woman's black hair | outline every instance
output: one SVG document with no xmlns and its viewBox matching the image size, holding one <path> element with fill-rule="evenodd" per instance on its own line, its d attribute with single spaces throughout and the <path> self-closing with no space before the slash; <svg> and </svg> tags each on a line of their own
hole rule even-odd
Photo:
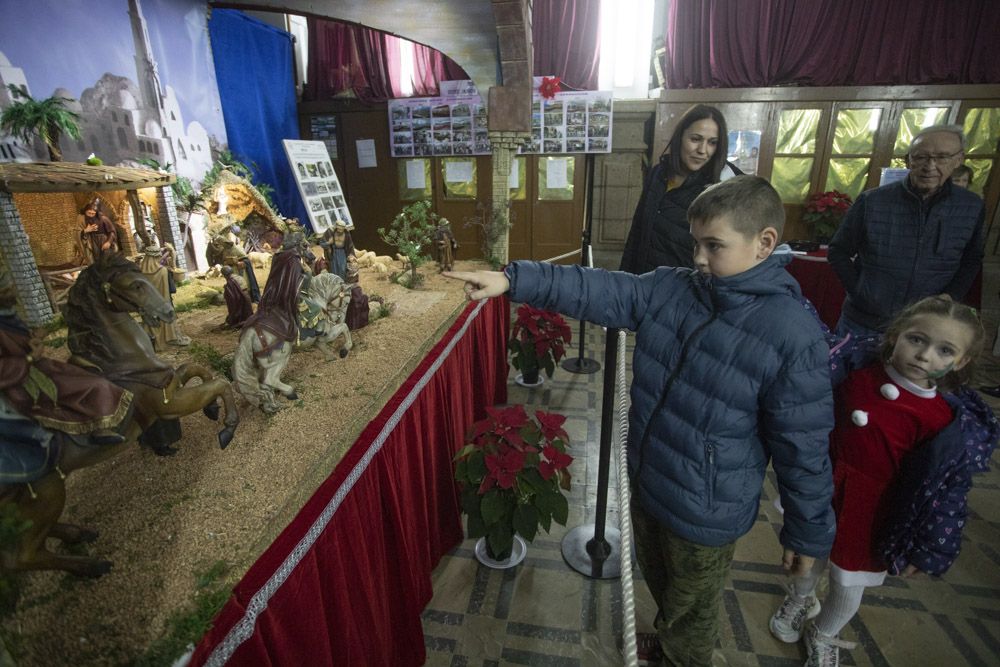
<svg viewBox="0 0 1000 667">
<path fill-rule="evenodd" d="M 700 104 L 690 107 L 679 119 L 670 140 L 660 160 L 665 164 L 668 178 L 675 175 L 682 173 L 681 151 L 683 135 L 686 129 L 696 122 L 707 119 L 714 120 L 718 127 L 718 136 L 715 153 L 698 172 L 705 175 L 709 183 L 716 183 L 720 181 L 720 175 L 725 165 L 728 151 L 728 132 L 724 116 L 716 107 Z"/>
</svg>

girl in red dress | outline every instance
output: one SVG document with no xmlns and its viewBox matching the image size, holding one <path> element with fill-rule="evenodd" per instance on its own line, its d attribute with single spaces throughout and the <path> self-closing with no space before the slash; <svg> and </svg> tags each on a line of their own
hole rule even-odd
<svg viewBox="0 0 1000 667">
<path fill-rule="evenodd" d="M 900 314 L 884 336 L 879 363 L 851 372 L 835 390 L 835 427 L 831 434 L 834 490 L 833 503 L 837 518 L 837 533 L 829 559 L 830 591 L 821 608 L 814 591 L 825 564 L 820 561 L 806 577 L 794 578 L 788 596 L 770 621 L 771 634 L 790 644 L 806 634 L 807 666 L 839 666 L 839 648 L 851 647 L 837 636 L 859 609 L 865 587 L 882 585 L 888 570 L 906 577 L 922 571 L 937 575 L 948 569 L 958 552 L 971 474 L 961 436 L 960 405 L 944 396 L 964 383 L 971 374 L 970 362 L 982 351 L 984 332 L 974 310 L 945 296 L 925 298 Z M 803 633 L 804 620 L 814 617 L 814 623 Z M 917 503 L 915 497 L 927 495 L 931 502 Z"/>
</svg>

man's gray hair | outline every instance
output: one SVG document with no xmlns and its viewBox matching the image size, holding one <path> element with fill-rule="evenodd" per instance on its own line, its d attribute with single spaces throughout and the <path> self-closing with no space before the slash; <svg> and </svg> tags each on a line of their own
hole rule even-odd
<svg viewBox="0 0 1000 667">
<path fill-rule="evenodd" d="M 939 124 L 926 127 L 915 135 L 910 145 L 911 147 L 920 138 L 926 135 L 934 133 L 943 132 L 951 133 L 957 136 L 960 142 L 961 147 L 964 153 L 965 147 L 965 136 L 962 126 L 955 124 Z"/>
</svg>

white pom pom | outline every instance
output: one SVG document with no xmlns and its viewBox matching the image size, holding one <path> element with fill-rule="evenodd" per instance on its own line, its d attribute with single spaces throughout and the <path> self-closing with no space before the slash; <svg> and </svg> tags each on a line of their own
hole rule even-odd
<svg viewBox="0 0 1000 667">
<path fill-rule="evenodd" d="M 854 410 L 851 415 L 852 422 L 857 426 L 862 427 L 866 426 L 868 422 L 868 413 L 864 411 L 860 410 Z"/>
<path fill-rule="evenodd" d="M 894 384 L 886 383 L 880 386 L 880 392 L 883 397 L 891 401 L 894 401 L 898 399 L 900 395 L 899 389 Z"/>
</svg>

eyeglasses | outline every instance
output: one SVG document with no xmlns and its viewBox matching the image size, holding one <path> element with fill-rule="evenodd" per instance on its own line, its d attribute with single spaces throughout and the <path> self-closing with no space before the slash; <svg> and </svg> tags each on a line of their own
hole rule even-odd
<svg viewBox="0 0 1000 667">
<path fill-rule="evenodd" d="M 916 166 L 923 166 L 933 161 L 934 163 L 939 164 L 945 163 L 949 161 L 962 153 L 964 151 L 960 150 L 951 154 L 918 154 L 910 155 L 909 158 L 910 163 Z"/>
</svg>

